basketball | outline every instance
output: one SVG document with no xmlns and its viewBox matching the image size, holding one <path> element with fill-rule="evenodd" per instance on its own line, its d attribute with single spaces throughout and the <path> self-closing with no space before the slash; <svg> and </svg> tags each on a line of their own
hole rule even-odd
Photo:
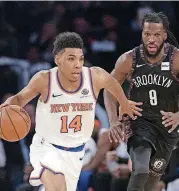
<svg viewBox="0 0 179 191">
<path fill-rule="evenodd" d="M 15 142 L 20 140 L 26 136 L 30 130 L 31 122 L 30 118 L 27 112 L 22 108 L 16 105 L 9 105 L 5 107 L 3 107 L 0 111 L 0 137 L 5 140 L 9 142 Z"/>
</svg>

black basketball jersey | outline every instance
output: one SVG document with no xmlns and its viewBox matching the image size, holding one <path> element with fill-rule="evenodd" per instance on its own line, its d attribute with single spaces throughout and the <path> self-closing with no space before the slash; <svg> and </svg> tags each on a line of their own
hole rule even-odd
<svg viewBox="0 0 179 191">
<path fill-rule="evenodd" d="M 173 73 L 172 70 L 173 55 L 176 48 L 169 44 L 165 44 L 164 55 L 161 61 L 155 64 L 151 64 L 146 60 L 144 56 L 143 45 L 140 46 L 133 49 L 133 63 L 132 65 L 133 69 L 131 75 L 131 82 L 129 90 L 129 96 L 130 100 L 139 102 L 143 102 L 142 109 L 143 107 L 142 118 L 151 119 L 155 119 L 155 120 L 159 118 L 161 121 L 161 116 L 160 112 L 161 110 L 165 111 L 176 112 L 178 111 L 178 98 L 179 92 L 178 81 L 179 81 Z"/>
</svg>

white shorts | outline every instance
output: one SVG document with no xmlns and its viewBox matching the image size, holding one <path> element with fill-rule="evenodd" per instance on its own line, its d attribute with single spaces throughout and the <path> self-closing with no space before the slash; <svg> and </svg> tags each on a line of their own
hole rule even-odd
<svg viewBox="0 0 179 191">
<path fill-rule="evenodd" d="M 84 148 L 82 151 L 76 152 L 72 152 L 59 149 L 55 147 L 51 144 L 43 140 L 39 135 L 35 134 L 31 145 L 30 148 L 30 161 L 34 169 L 31 174 L 30 177 L 29 181 L 32 186 L 37 186 L 42 184 L 41 180 L 40 179 L 45 168 L 56 174 L 63 174 L 65 177 L 67 189 L 67 191 L 76 191 L 76 189 L 81 170 L 83 162 L 84 152 Z"/>
</svg>

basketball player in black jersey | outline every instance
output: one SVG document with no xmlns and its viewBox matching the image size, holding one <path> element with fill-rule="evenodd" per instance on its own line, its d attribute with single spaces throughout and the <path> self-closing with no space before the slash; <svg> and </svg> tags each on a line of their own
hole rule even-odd
<svg viewBox="0 0 179 191">
<path fill-rule="evenodd" d="M 125 79 L 130 79 L 129 98 L 137 102 L 143 102 L 142 109 L 142 116 L 137 118 L 136 120 L 131 120 L 128 126 L 131 131 L 130 137 L 128 139 L 128 150 L 133 164 L 133 168 L 127 191 L 154 191 L 157 184 L 165 170 L 170 158 L 172 151 L 179 139 L 178 124 L 179 116 L 178 112 L 179 78 L 179 50 L 176 48 L 178 45 L 173 35 L 169 30 L 169 23 L 167 17 L 162 13 L 151 13 L 144 16 L 142 23 L 142 44 L 132 50 L 121 55 L 117 61 L 111 76 L 115 77 L 121 85 Z M 117 113 L 117 102 L 111 94 L 105 91 L 104 94 L 105 103 L 109 118 L 111 129 L 109 137 L 116 141 L 120 142 L 123 137 L 122 131 L 121 129 L 122 125 L 119 121 Z M 168 40 L 173 40 L 171 45 Z"/>
</svg>

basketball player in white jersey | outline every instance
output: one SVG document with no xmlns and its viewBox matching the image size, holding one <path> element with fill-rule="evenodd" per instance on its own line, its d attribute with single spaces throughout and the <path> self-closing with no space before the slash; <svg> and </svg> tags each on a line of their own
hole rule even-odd
<svg viewBox="0 0 179 191">
<path fill-rule="evenodd" d="M 91 136 L 93 130 L 96 99 L 101 89 L 104 88 L 116 97 L 121 106 L 121 113 L 125 113 L 135 120 L 135 115 L 140 115 L 141 110 L 138 106 L 142 104 L 128 101 L 120 85 L 112 76 L 102 69 L 98 67 L 93 67 L 89 68 L 83 67 L 84 60 L 83 47 L 83 42 L 81 38 L 77 33 L 66 32 L 58 35 L 54 43 L 54 48 L 55 62 L 57 67 L 53 68 L 48 71 L 42 71 L 34 75 L 27 86 L 17 94 L 9 99 L 3 104 L 0 107 L 1 108 L 9 104 L 18 105 L 22 107 L 26 105 L 31 100 L 38 95 L 40 95 L 36 110 L 36 130 L 30 150 L 30 160 L 34 169 L 31 174 L 30 179 L 30 183 L 34 186 L 42 184 L 44 185 L 46 191 L 76 191 L 77 182 L 79 177 L 82 166 L 84 154 L 84 146 Z"/>
</svg>

